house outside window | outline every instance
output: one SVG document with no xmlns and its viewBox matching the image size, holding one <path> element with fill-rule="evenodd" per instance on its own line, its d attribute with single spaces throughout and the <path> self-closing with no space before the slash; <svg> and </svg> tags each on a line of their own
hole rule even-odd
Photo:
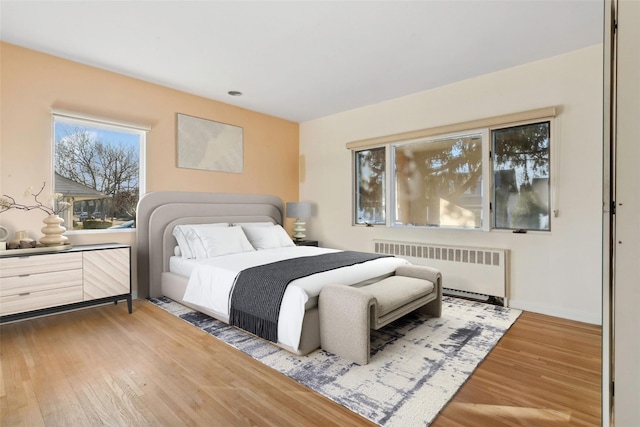
<svg viewBox="0 0 640 427">
<path fill-rule="evenodd" d="M 144 192 L 144 150 L 146 135 L 146 130 L 72 117 L 53 115 L 54 185 L 55 192 L 60 193 L 71 205 L 63 215 L 67 229 L 76 231 L 116 228 L 135 228 L 136 209 L 139 198 Z"/>
</svg>

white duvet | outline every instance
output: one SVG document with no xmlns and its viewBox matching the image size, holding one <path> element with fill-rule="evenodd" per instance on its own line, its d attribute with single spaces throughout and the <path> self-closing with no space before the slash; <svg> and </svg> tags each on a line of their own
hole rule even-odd
<svg viewBox="0 0 640 427">
<path fill-rule="evenodd" d="M 292 258 L 316 255 L 339 251 L 332 249 L 301 246 L 264 250 L 227 255 L 201 260 L 191 260 L 181 264 L 184 273 L 191 269 L 189 280 L 184 297 L 185 302 L 203 307 L 229 317 L 230 293 L 236 276 L 243 269 Z M 292 281 L 285 292 L 281 306 L 278 324 L 278 341 L 298 351 L 306 303 L 310 298 L 317 297 L 324 285 L 332 283 L 352 285 L 383 275 L 392 273 L 398 266 L 409 263 L 405 260 L 393 257 L 385 257 L 363 263 L 328 271 Z"/>
</svg>

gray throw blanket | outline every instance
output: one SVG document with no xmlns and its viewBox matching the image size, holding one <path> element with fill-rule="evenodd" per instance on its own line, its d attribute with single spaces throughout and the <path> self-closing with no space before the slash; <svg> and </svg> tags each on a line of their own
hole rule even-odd
<svg viewBox="0 0 640 427">
<path fill-rule="evenodd" d="M 345 251 L 285 260 L 251 268 L 241 271 L 236 278 L 231 297 L 229 323 L 270 341 L 277 342 L 277 327 L 280 308 L 285 291 L 291 281 L 314 274 L 353 265 L 390 255 L 384 255 L 349 251 Z"/>
</svg>

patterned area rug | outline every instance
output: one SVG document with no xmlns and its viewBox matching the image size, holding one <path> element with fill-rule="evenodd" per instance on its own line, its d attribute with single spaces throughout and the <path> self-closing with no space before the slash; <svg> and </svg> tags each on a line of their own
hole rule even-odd
<svg viewBox="0 0 640 427">
<path fill-rule="evenodd" d="M 201 313 L 192 310 L 166 298 L 150 299 L 151 302 L 247 354 L 257 360 L 376 423 L 385 426 L 426 426 L 432 421 L 520 315 L 521 311 L 444 296 L 442 318 L 432 318 L 418 314 L 411 314 L 377 331 L 372 331 L 371 362 L 365 366 L 350 363 L 328 352 L 317 350 L 306 356 L 297 356 Z"/>
</svg>

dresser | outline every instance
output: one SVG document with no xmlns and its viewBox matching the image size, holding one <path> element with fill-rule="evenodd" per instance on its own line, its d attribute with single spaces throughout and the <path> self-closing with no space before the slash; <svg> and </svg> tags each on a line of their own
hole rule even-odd
<svg viewBox="0 0 640 427">
<path fill-rule="evenodd" d="M 132 313 L 131 280 L 131 248 L 127 245 L 111 243 L 92 245 L 78 245 L 68 250 L 53 252 L 21 253 L 14 255 L 7 252 L 0 259 L 0 323 L 72 309 L 110 302 L 127 301 L 128 311 Z"/>
</svg>

